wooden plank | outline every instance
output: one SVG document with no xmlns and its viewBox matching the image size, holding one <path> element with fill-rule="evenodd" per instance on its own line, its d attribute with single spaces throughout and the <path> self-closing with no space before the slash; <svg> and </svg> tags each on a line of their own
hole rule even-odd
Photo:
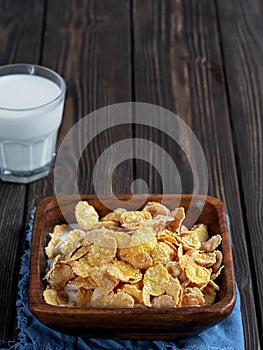
<svg viewBox="0 0 263 350">
<path fill-rule="evenodd" d="M 26 192 L 26 186 L 22 185 L 5 183 L 0 181 L 0 245 L 0 344 L 5 342 L 15 337 L 16 319 L 16 306 L 18 273 L 20 264 L 21 246 L 25 232 L 25 227 L 23 222 L 24 216 L 24 207 Z M 44 10 L 44 1 L 37 2 L 33 1 L 14 1 L 10 2 L 0 1 L 0 64 L 19 63 L 27 62 L 34 63 L 38 63 L 40 52 L 42 29 Z"/>
<path fill-rule="evenodd" d="M 67 93 L 63 121 L 59 135 L 58 146 L 61 144 L 70 129 L 76 123 L 89 113 L 110 104 L 131 100 L 130 46 L 129 1 L 121 1 L 123 2 L 86 0 L 81 2 L 77 1 L 66 2 L 62 0 L 58 1 L 49 1 L 47 7 L 47 15 L 45 23 L 45 31 L 41 63 L 58 71 L 65 79 L 67 86 Z M 86 193 L 94 193 L 93 180 L 93 170 L 97 160 L 101 153 L 117 141 L 132 137 L 132 126 L 127 126 L 108 129 L 92 141 L 84 152 L 79 164 L 78 180 L 79 192 Z M 28 205 L 28 211 L 45 197 L 54 194 L 53 181 L 53 171 L 49 177 L 30 185 L 27 201 Z M 132 161 L 120 165 L 113 175 L 113 188 L 116 193 L 130 192 L 129 185 L 132 181 L 133 175 Z M 73 140 L 69 147 L 67 155 L 62 166 L 65 176 L 65 194 L 68 193 L 67 185 L 76 181 L 74 163 L 75 153 L 80 147 L 78 140 Z M 114 151 L 105 164 L 104 171 L 107 173 L 111 161 L 116 155 Z M 97 122 L 89 125 L 95 133 L 99 126 Z M 85 130 L 79 129 L 79 139 Z"/>
<path fill-rule="evenodd" d="M 261 345 L 263 345 L 263 325 L 262 321 L 263 305 L 263 264 L 262 247 L 263 243 L 262 232 L 263 218 L 262 214 L 263 210 L 263 124 L 262 120 L 263 100 L 263 84 L 262 43 L 263 29 L 262 24 L 263 4 L 261 0 L 253 1 L 253 5 L 245 1 L 224 1 L 217 1 L 219 20 L 219 25 L 222 38 L 222 46 L 226 75 L 226 79 L 229 97 L 229 104 L 233 137 L 235 144 L 236 159 L 238 164 L 238 176 L 242 194 L 242 204 L 243 214 L 246 230 L 246 236 L 249 246 L 249 254 L 253 277 L 253 287 L 257 308 L 256 308 L 259 325 L 259 333 L 261 337 Z"/>
<path fill-rule="evenodd" d="M 178 113 L 191 127 L 198 138 L 205 153 L 209 172 L 209 193 L 223 200 L 229 213 L 232 226 L 233 249 L 235 264 L 235 271 L 242 298 L 242 308 L 247 348 L 258 349 L 258 331 L 253 292 L 247 286 L 252 284 L 241 205 L 229 115 L 220 41 L 217 24 L 217 15 L 214 1 L 143 1 L 135 0 L 133 14 L 134 38 L 134 54 L 135 70 L 134 74 L 135 88 L 135 99 L 141 101 L 160 105 Z M 136 136 L 154 140 L 158 139 L 151 130 L 146 130 L 136 126 Z M 160 182 L 153 173 L 149 186 L 152 193 L 162 190 Z M 162 134 L 159 143 L 173 155 L 173 142 L 169 142 Z M 148 177 L 147 170 L 141 167 L 136 169 L 136 177 L 143 178 Z M 184 162 L 184 158 L 179 158 L 178 163 Z M 185 175 L 183 164 L 181 176 Z"/>
<path fill-rule="evenodd" d="M 98 5 L 97 1 L 83 1 L 81 8 L 76 1 L 71 2 L 70 8 L 64 1 L 50 2 L 47 8 L 46 28 L 44 42 L 42 62 L 46 65 L 52 67 L 64 76 L 68 88 L 63 122 L 61 128 L 59 138 L 59 145 L 66 134 L 74 124 L 88 113 L 98 108 L 130 99 L 131 93 L 130 83 L 129 52 L 129 9 L 127 1 L 117 4 L 107 1 L 101 1 Z M 93 168 L 99 155 L 104 150 L 119 139 L 120 130 L 106 130 L 106 132 L 91 143 L 80 163 L 79 182 L 79 192 L 94 193 L 92 178 Z M 53 193 L 52 173 L 49 179 L 43 180 L 44 192 L 37 183 L 31 186 L 29 205 L 31 207 L 46 195 Z M 127 192 L 127 186 L 132 178 L 133 174 L 132 170 L 126 174 L 127 184 L 121 182 L 115 183 L 115 192 Z M 122 139 L 133 136 L 131 127 L 121 129 Z M 74 155 L 74 147 L 78 147 L 78 144 L 73 144 L 69 155 L 69 159 L 65 160 L 65 169 L 67 169 L 71 159 Z M 111 55 L 107 56 L 108 51 Z"/>
</svg>

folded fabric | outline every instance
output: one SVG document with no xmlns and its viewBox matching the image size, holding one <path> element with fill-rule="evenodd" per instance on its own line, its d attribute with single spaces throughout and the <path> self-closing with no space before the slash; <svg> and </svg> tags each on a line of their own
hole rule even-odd
<svg viewBox="0 0 263 350">
<path fill-rule="evenodd" d="M 29 228 L 27 232 L 26 239 L 29 243 L 29 247 L 24 253 L 21 264 L 19 287 L 17 305 L 17 315 L 18 341 L 9 349 L 34 350 L 61 350 L 59 349 L 73 350 L 77 349 L 82 350 L 89 350 L 96 349 L 111 350 L 115 349 L 120 350 L 131 350 L 135 349 L 146 350 L 175 350 L 179 349 L 188 350 L 244 350 L 244 342 L 241 311 L 240 308 L 240 296 L 237 286 L 237 297 L 236 304 L 232 313 L 223 321 L 194 337 L 173 341 L 164 341 L 158 340 L 154 341 L 138 340 L 119 340 L 119 341 L 108 339 L 87 339 L 63 334 L 50 329 L 38 321 L 31 313 L 28 308 L 28 295 L 27 291 L 28 287 L 30 259 L 30 248 L 33 222 L 35 210 L 31 212 L 31 219 L 29 223 Z"/>
</svg>

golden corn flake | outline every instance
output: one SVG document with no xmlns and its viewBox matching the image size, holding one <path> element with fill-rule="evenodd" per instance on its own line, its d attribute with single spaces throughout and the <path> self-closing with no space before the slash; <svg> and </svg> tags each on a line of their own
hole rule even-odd
<svg viewBox="0 0 263 350">
<path fill-rule="evenodd" d="M 117 227 L 119 225 L 121 216 L 121 213 L 117 212 L 111 212 L 109 213 L 103 217 L 101 219 L 102 224 L 104 224 L 105 220 L 106 222 L 108 221 L 112 221 L 116 223 L 117 223 Z"/>
<path fill-rule="evenodd" d="M 129 233 L 119 231 L 115 231 L 114 233 L 113 231 L 113 236 L 116 240 L 117 244 L 117 248 L 125 248 L 130 247 L 131 243 L 131 235 L 127 234 Z"/>
<path fill-rule="evenodd" d="M 81 201 L 76 205 L 75 210 L 75 215 L 77 222 L 82 229 L 85 230 L 89 230 L 97 226 L 99 222 L 99 217 L 96 211 L 93 206 L 89 205 L 90 204 L 86 201 Z"/>
<path fill-rule="evenodd" d="M 148 253 L 144 251 L 135 251 L 133 255 L 132 253 L 129 257 L 129 261 L 131 265 L 135 268 L 140 269 L 147 269 L 153 265 L 153 260 L 151 256 Z"/>
<path fill-rule="evenodd" d="M 81 258 L 88 253 L 91 248 L 92 244 L 90 242 L 88 245 L 84 245 L 82 241 L 82 243 L 83 245 L 75 251 L 75 252 L 71 257 L 71 261 L 77 260 Z"/>
<path fill-rule="evenodd" d="M 155 245 L 152 251 L 151 255 L 154 264 L 158 264 L 160 263 L 166 265 L 168 262 L 173 260 L 174 255 L 174 251 L 170 246 L 163 242 L 159 242 L 159 243 Z"/>
<path fill-rule="evenodd" d="M 90 305 L 91 307 L 100 308 L 105 308 L 107 303 L 107 297 L 100 289 L 96 288 L 95 288 L 92 293 L 90 300 Z M 113 294 L 112 292 L 111 294 Z"/>
<path fill-rule="evenodd" d="M 164 293 L 169 281 L 169 275 L 168 271 L 164 268 L 162 264 L 157 265 L 149 268 L 145 273 L 143 281 L 144 285 L 146 285 L 150 295 L 157 296 L 161 295 Z"/>
<path fill-rule="evenodd" d="M 106 221 L 101 222 L 102 225 L 110 229 L 112 227 L 119 227 L 119 224 L 117 222 L 109 220 L 108 221 L 104 220 Z"/>
<path fill-rule="evenodd" d="M 211 273 L 210 274 L 209 270 L 204 267 L 197 265 L 189 256 L 185 255 L 179 259 L 180 266 L 184 271 L 187 277 L 190 281 L 191 282 L 196 284 L 199 285 L 207 284 L 209 282 Z"/>
<path fill-rule="evenodd" d="M 45 289 L 43 293 L 43 297 L 46 303 L 50 305 L 56 306 L 59 305 L 57 301 L 58 291 L 54 289 L 52 289 L 48 287 L 48 288 Z"/>
<path fill-rule="evenodd" d="M 139 267 L 138 264 L 138 259 L 137 255 L 141 253 L 148 253 L 148 255 L 150 255 L 154 247 L 157 243 L 156 235 L 154 231 L 151 227 L 142 227 L 136 230 L 135 230 L 131 238 L 130 242 L 130 246 L 126 248 L 119 249 L 119 252 L 118 252 L 120 259 L 127 261 L 135 267 Z M 150 259 L 145 258 L 148 260 Z"/>
<path fill-rule="evenodd" d="M 76 294 L 76 306 L 81 307 L 85 307 L 89 305 L 91 298 L 92 295 L 92 291 L 90 290 L 88 290 L 82 287 L 80 287 Z"/>
<path fill-rule="evenodd" d="M 74 274 L 72 269 L 71 266 L 63 262 L 58 261 L 60 262 L 57 262 L 53 270 L 48 277 L 47 280 L 49 284 L 52 289 L 56 289 L 58 291 L 62 290 L 68 281 L 69 280 L 74 277 Z"/>
<path fill-rule="evenodd" d="M 172 216 L 174 216 L 174 220 L 170 222 L 169 227 L 169 229 L 173 232 L 179 233 L 181 225 L 185 217 L 185 212 L 184 208 L 181 207 L 176 209 L 172 212 Z"/>
<path fill-rule="evenodd" d="M 149 202 L 144 206 L 143 211 L 146 211 L 150 213 L 153 218 L 159 215 L 167 216 L 171 215 L 170 210 L 165 206 L 158 202 Z"/>
<path fill-rule="evenodd" d="M 117 277 L 120 281 L 125 282 L 135 283 L 139 282 L 142 278 L 142 274 L 140 270 L 134 267 L 128 263 L 124 261 L 118 261 L 118 260 L 113 262 L 113 263 L 108 265 L 107 270 L 108 268 L 109 273 Z"/>
<path fill-rule="evenodd" d="M 158 232 L 164 230 L 166 228 L 169 217 L 159 216 L 158 215 L 155 219 L 149 220 L 146 221 L 143 226 L 150 226 L 155 230 L 153 231 Z"/>
<path fill-rule="evenodd" d="M 116 239 L 112 236 L 105 234 L 101 235 L 100 239 L 98 239 L 96 243 L 93 244 L 87 256 L 87 260 L 89 265 L 92 266 L 100 266 L 108 262 L 113 260 L 115 258 L 117 250 L 117 244 Z"/>
<path fill-rule="evenodd" d="M 112 293 L 108 295 L 106 295 L 102 293 L 97 289 L 95 289 L 92 295 L 90 300 L 90 304 L 92 307 L 103 308 L 130 308 L 134 307 L 134 299 L 128 294 L 124 292 L 117 292 L 116 294 Z"/>
<path fill-rule="evenodd" d="M 75 208 L 75 215 L 78 226 L 56 225 L 45 248 L 46 257 L 50 260 L 47 275 L 43 278 L 48 283 L 43 293 L 43 298 L 47 304 L 58 306 L 93 307 L 100 308 L 131 308 L 136 307 L 151 308 L 170 308 L 212 305 L 215 301 L 219 285 L 213 281 L 222 273 L 223 254 L 218 248 L 222 239 L 220 235 L 209 235 L 207 226 L 201 223 L 193 226 L 189 231 L 184 225 L 185 211 L 182 207 L 171 210 L 159 202 L 148 202 L 141 211 L 128 211 L 119 207 L 101 218 L 93 207 L 86 200 L 77 204 Z M 78 227 L 82 229 L 72 229 Z"/>
<path fill-rule="evenodd" d="M 70 229 L 69 228 L 69 225 L 65 224 L 60 224 L 62 225 L 55 225 L 53 229 L 53 232 L 52 233 L 59 236 L 60 235 L 64 234 L 66 230 Z"/>
<path fill-rule="evenodd" d="M 167 229 L 165 229 L 159 232 L 158 232 L 157 236 L 157 240 L 159 241 L 168 242 L 172 243 L 175 247 L 175 248 L 179 246 L 179 244 L 176 238 L 178 236 L 171 231 Z"/>
<path fill-rule="evenodd" d="M 166 264 L 166 268 L 170 275 L 175 278 L 179 277 L 183 272 L 180 266 L 178 261 L 171 261 Z"/>
<path fill-rule="evenodd" d="M 216 256 L 216 261 L 214 265 L 212 266 L 213 272 L 217 272 L 219 270 L 223 260 L 223 255 L 221 251 L 217 250 L 214 251 L 214 252 Z"/>
<path fill-rule="evenodd" d="M 176 307 L 174 299 L 169 295 L 162 295 L 160 296 L 154 297 L 152 301 L 152 307 L 155 308 L 174 308 Z"/>
<path fill-rule="evenodd" d="M 77 289 L 80 287 L 82 287 L 86 289 L 87 290 L 91 289 L 95 289 L 96 287 L 96 283 L 90 278 L 92 277 L 84 277 L 78 276 L 74 278 L 67 282 L 67 286 L 70 287 L 74 287 Z"/>
<path fill-rule="evenodd" d="M 218 234 L 213 236 L 207 241 L 202 243 L 201 248 L 207 252 L 213 252 L 220 244 L 222 240 L 222 237 Z"/>
<path fill-rule="evenodd" d="M 216 298 L 216 291 L 213 286 L 209 285 L 207 285 L 202 291 L 205 301 L 205 305 L 212 305 L 214 302 Z"/>
<path fill-rule="evenodd" d="M 95 283 L 98 289 L 102 290 L 106 295 L 110 292 L 116 287 L 119 282 L 119 280 L 117 276 L 113 276 L 113 275 L 109 273 L 105 267 L 100 268 L 98 267 L 93 267 L 90 271 L 90 277 Z"/>
<path fill-rule="evenodd" d="M 45 248 L 45 252 L 46 254 L 49 259 L 53 259 L 55 256 L 55 247 L 61 242 L 61 238 L 55 234 L 50 234 L 51 239 L 48 243 L 48 244 Z"/>
<path fill-rule="evenodd" d="M 135 285 L 128 284 L 124 284 L 121 289 L 121 291 L 126 293 L 133 297 L 133 298 L 136 303 L 143 304 L 143 301 L 142 290 L 141 290 Z"/>
<path fill-rule="evenodd" d="M 144 305 L 148 307 L 152 307 L 151 298 L 148 287 L 147 285 L 144 285 L 142 289 L 142 296 Z"/>
<path fill-rule="evenodd" d="M 82 245 L 82 241 L 85 236 L 85 232 L 81 230 L 72 230 L 67 236 L 65 240 L 60 244 L 58 248 L 60 253 L 63 255 L 65 260 L 68 260 L 75 251 L 78 248 Z"/>
<path fill-rule="evenodd" d="M 129 229 L 134 229 L 138 227 L 143 225 L 145 221 L 152 219 L 152 217 L 150 213 L 146 211 L 126 211 L 128 212 L 123 212 L 120 216 L 120 222 L 122 227 L 131 228 Z"/>
<path fill-rule="evenodd" d="M 69 229 L 69 225 L 65 224 L 60 224 L 62 225 L 55 225 L 52 233 L 50 233 L 51 240 L 49 241 L 47 246 L 45 248 L 45 252 L 48 258 L 51 259 L 52 259 L 57 255 L 56 250 L 57 247 L 62 240 L 62 238 L 61 236 Z"/>
<path fill-rule="evenodd" d="M 89 277 L 90 273 L 91 267 L 89 264 L 89 262 L 88 253 L 78 260 L 75 260 L 71 263 L 72 269 L 75 274 L 75 275 L 79 276 L 83 278 Z"/>
<path fill-rule="evenodd" d="M 140 246 L 142 247 L 144 251 L 150 252 L 157 243 L 156 234 L 152 227 L 141 227 L 136 230 L 132 236 L 130 245 L 133 246 Z"/>
<path fill-rule="evenodd" d="M 187 250 L 196 249 L 196 250 L 200 248 L 201 246 L 201 244 L 198 238 L 198 236 L 196 232 L 194 231 L 190 231 L 186 232 L 183 232 L 176 236 L 178 242 L 182 244 L 184 249 Z"/>
<path fill-rule="evenodd" d="M 187 287 L 183 292 L 182 300 L 181 301 L 181 305 L 182 307 L 197 306 L 204 306 L 205 304 L 205 299 L 202 293 L 199 288 L 195 287 L 191 288 Z"/>
<path fill-rule="evenodd" d="M 181 284 L 180 283 L 178 279 L 179 278 L 174 278 L 171 276 L 169 276 L 169 281 L 167 286 L 166 287 L 165 292 L 172 297 L 176 305 L 180 304 L 179 303 L 180 297 L 182 290 Z"/>
<path fill-rule="evenodd" d="M 127 293 L 121 291 L 114 294 L 108 298 L 108 302 L 107 307 L 112 308 L 133 308 L 134 306 L 134 300 L 132 296 Z"/>
<path fill-rule="evenodd" d="M 208 283 L 208 285 L 213 287 L 215 290 L 219 291 L 220 289 L 220 288 L 211 278 Z"/>
<path fill-rule="evenodd" d="M 135 246 L 137 247 L 132 246 L 132 247 L 123 248 L 119 248 L 117 251 L 117 256 L 121 261 L 125 261 L 131 264 L 132 264 L 133 256 L 136 254 L 144 251 L 142 247 L 140 246 Z"/>
<path fill-rule="evenodd" d="M 196 232 L 197 235 L 199 240 L 201 243 L 207 241 L 209 239 L 208 228 L 207 230 L 207 225 L 203 224 L 197 224 L 193 226 L 191 230 L 192 231 Z"/>
<path fill-rule="evenodd" d="M 216 262 L 216 253 L 214 252 L 209 253 L 203 252 L 201 252 L 197 250 L 189 250 L 186 254 L 190 256 L 194 261 L 197 264 L 201 266 L 208 267 L 213 266 Z"/>
</svg>

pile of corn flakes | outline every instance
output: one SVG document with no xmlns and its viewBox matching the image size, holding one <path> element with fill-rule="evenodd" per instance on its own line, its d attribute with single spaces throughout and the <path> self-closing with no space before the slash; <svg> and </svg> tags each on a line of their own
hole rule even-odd
<svg viewBox="0 0 263 350">
<path fill-rule="evenodd" d="M 162 204 L 155 202 L 148 202 L 141 211 L 128 211 L 122 208 L 118 208 L 101 218 L 92 205 L 85 201 L 80 201 L 75 208 L 76 225 L 56 225 L 50 235 L 51 239 L 45 249 L 48 260 L 48 271 L 44 279 L 48 283 L 43 293 L 44 299 L 49 305 L 104 308 L 131 308 L 135 307 L 172 308 L 210 305 L 214 303 L 219 286 L 214 282 L 223 269 L 222 263 L 223 256 L 218 247 L 221 242 L 221 236 L 217 234 L 210 237 L 206 224 L 197 224 L 189 230 L 182 224 L 185 217 L 185 210 L 181 207 L 172 211 Z"/>
</svg>

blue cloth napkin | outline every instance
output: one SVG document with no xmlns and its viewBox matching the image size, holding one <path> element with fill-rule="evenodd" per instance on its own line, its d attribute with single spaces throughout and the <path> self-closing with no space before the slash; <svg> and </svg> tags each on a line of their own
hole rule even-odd
<svg viewBox="0 0 263 350">
<path fill-rule="evenodd" d="M 135 349 L 146 350 L 217 350 L 244 350 L 244 342 L 242 322 L 240 307 L 240 295 L 237 287 L 237 300 L 232 314 L 218 324 L 203 332 L 196 336 L 176 341 L 171 341 L 121 340 L 117 341 L 109 339 L 87 339 L 67 335 L 59 333 L 50 329 L 38 321 L 30 312 L 28 308 L 28 295 L 27 290 L 29 277 L 30 255 L 30 248 L 34 215 L 35 211 L 33 209 L 26 238 L 29 244 L 29 248 L 24 253 L 21 264 L 19 287 L 17 304 L 17 314 L 18 340 L 15 344 L 11 345 L 10 349 L 28 350 L 61 350 L 59 349 L 73 350 L 77 349 L 82 350 L 100 349 L 105 350 L 131 350 Z"/>
</svg>

